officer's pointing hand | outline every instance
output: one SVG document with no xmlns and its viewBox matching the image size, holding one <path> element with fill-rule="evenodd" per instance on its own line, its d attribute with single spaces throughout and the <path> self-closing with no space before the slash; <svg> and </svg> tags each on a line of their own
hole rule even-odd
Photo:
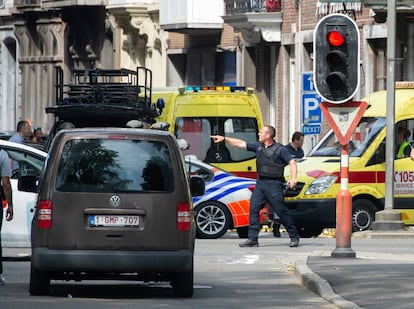
<svg viewBox="0 0 414 309">
<path fill-rule="evenodd" d="M 224 141 L 224 137 L 219 135 L 212 135 L 211 137 L 214 143 L 218 143 Z"/>
</svg>

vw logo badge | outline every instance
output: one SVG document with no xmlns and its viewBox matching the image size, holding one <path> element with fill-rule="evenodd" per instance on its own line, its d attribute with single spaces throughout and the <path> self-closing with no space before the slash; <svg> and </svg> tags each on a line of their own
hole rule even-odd
<svg viewBox="0 0 414 309">
<path fill-rule="evenodd" d="M 112 195 L 114 196 L 111 196 L 109 201 L 112 206 L 116 207 L 120 206 L 121 202 L 121 198 L 117 195 Z"/>
</svg>

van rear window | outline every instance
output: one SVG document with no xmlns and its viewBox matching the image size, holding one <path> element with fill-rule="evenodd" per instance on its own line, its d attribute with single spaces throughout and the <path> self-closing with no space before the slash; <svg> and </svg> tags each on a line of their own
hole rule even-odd
<svg viewBox="0 0 414 309">
<path fill-rule="evenodd" d="M 114 140 L 92 139 L 79 139 L 66 142 L 60 160 L 56 182 L 56 190 L 67 192 L 106 192 L 110 193 L 117 192 L 147 192 L 151 191 L 164 192 L 172 192 L 174 187 L 172 163 L 168 146 L 164 142 L 143 140 Z"/>
</svg>

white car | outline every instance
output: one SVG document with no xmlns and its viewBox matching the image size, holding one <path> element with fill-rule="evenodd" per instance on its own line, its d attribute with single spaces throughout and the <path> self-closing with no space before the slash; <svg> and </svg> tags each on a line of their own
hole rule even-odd
<svg viewBox="0 0 414 309">
<path fill-rule="evenodd" d="M 13 220 L 9 221 L 4 219 L 1 234 L 3 248 L 8 247 L 30 247 L 31 243 L 30 238 L 31 223 L 33 216 L 33 209 L 37 195 L 35 193 L 31 193 L 18 191 L 17 184 L 18 177 L 21 175 L 31 175 L 40 176 L 43 168 L 47 153 L 33 147 L 22 144 L 0 140 L 0 148 L 7 152 L 10 158 L 19 162 L 19 169 L 14 171 L 11 180 L 13 198 L 14 214 Z M 3 204 L 4 218 L 6 209 Z"/>
<path fill-rule="evenodd" d="M 236 229 L 240 237 L 247 238 L 247 230 L 249 223 L 249 206 L 251 190 L 255 185 L 256 181 L 252 179 L 239 177 L 202 162 L 193 156 L 185 156 L 187 169 L 191 176 L 199 176 L 205 181 L 206 189 L 204 195 L 193 198 L 197 233 L 197 238 L 218 238 L 225 234 L 228 229 Z M 0 148 L 6 151 L 10 158 L 19 162 L 19 170 L 13 172 L 11 180 L 13 192 L 14 216 L 12 221 L 3 220 L 2 235 L 2 247 L 31 247 L 30 234 L 34 208 L 37 194 L 18 191 L 17 182 L 18 175 L 33 175 L 40 176 L 47 156 L 46 152 L 27 145 L 0 140 Z M 267 207 L 261 211 L 261 224 L 268 224 Z"/>
</svg>

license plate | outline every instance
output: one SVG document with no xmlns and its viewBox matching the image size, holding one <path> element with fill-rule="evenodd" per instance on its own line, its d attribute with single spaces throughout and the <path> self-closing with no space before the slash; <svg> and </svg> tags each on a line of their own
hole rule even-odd
<svg viewBox="0 0 414 309">
<path fill-rule="evenodd" d="M 139 216 L 127 215 L 91 215 L 89 218 L 89 222 L 91 227 L 138 227 L 139 225 Z"/>
</svg>

